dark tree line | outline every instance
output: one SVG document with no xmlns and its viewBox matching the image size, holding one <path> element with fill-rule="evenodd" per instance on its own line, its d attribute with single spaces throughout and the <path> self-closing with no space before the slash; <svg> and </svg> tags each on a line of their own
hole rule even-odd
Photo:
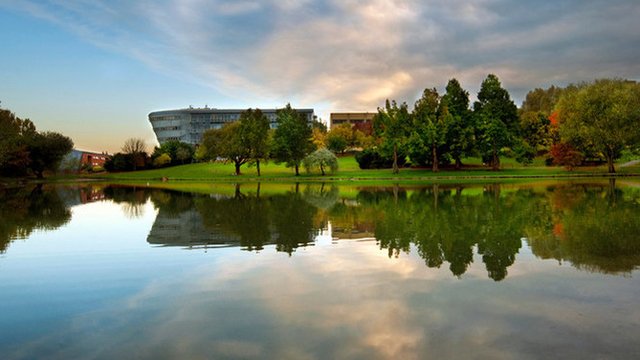
<svg viewBox="0 0 640 360">
<path fill-rule="evenodd" d="M 45 171 L 56 171 L 65 155 L 73 149 L 73 140 L 57 132 L 39 132 L 32 121 L 28 119 L 21 119 L 9 110 L 0 108 L 0 175 L 7 176 L 19 176 L 34 175 L 38 178 L 43 178 Z"/>
</svg>

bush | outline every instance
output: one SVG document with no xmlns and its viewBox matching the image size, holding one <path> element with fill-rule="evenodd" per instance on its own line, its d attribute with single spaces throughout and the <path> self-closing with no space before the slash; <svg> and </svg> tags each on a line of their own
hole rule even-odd
<svg viewBox="0 0 640 360">
<path fill-rule="evenodd" d="M 355 158 L 359 165 L 360 169 L 372 169 L 391 168 L 393 164 L 393 156 L 385 156 L 376 148 L 366 148 L 362 152 L 356 153 Z M 404 166 L 406 163 L 406 155 L 403 153 L 398 153 L 398 166 Z"/>
<path fill-rule="evenodd" d="M 153 161 L 153 166 L 159 168 L 159 167 L 163 167 L 171 164 L 172 160 L 170 156 L 168 154 L 164 153 L 156 157 Z"/>
</svg>

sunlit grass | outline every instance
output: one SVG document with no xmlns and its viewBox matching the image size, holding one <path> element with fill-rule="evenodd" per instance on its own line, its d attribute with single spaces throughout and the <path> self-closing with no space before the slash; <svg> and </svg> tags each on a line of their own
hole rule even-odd
<svg viewBox="0 0 640 360">
<path fill-rule="evenodd" d="M 593 176 L 606 175 L 606 165 L 594 167 L 582 167 L 569 171 L 561 167 L 544 165 L 544 159 L 540 158 L 536 159 L 532 165 L 522 166 L 512 159 L 506 158 L 501 159 L 501 169 L 497 172 L 483 166 L 479 158 L 472 158 L 464 159 L 465 169 L 457 170 L 450 168 L 443 168 L 440 172 L 434 173 L 428 168 L 402 168 L 399 174 L 393 174 L 390 169 L 373 169 L 361 170 L 352 155 L 339 157 L 339 170 L 335 173 L 322 176 L 317 172 L 307 173 L 304 168 L 300 168 L 300 176 L 295 176 L 293 168 L 288 168 L 281 164 L 271 162 L 261 165 L 262 176 L 258 177 L 256 168 L 245 165 L 241 168 L 242 174 L 236 177 L 233 164 L 216 162 L 212 163 L 201 163 L 158 169 L 100 175 L 96 177 L 112 180 L 135 181 L 159 181 L 165 178 L 169 180 L 194 181 L 212 181 L 235 182 L 258 181 L 363 181 L 417 181 L 440 180 L 438 181 L 473 179 L 496 179 L 530 177 L 552 177 Z M 622 168 L 618 166 L 617 171 L 622 174 L 634 174 L 640 172 L 640 166 L 631 166 Z"/>
</svg>

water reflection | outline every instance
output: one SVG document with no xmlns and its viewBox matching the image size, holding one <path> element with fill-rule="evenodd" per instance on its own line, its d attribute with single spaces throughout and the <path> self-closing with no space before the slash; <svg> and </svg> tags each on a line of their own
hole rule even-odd
<svg viewBox="0 0 640 360">
<path fill-rule="evenodd" d="M 201 194 L 137 187 L 114 186 L 70 188 L 40 186 L 2 192 L 0 206 L 0 250 L 4 251 L 11 240 L 28 236 L 35 229 L 54 229 L 71 220 L 70 206 L 83 202 L 109 200 L 119 204 L 127 218 L 142 217 L 145 204 L 150 200 L 158 213 L 147 238 L 148 243 L 161 246 L 179 246 L 192 249 L 237 246 L 250 251 L 260 251 L 273 244 L 275 250 L 292 254 L 300 247 L 312 245 L 317 235 L 331 227 L 334 240 L 359 239 L 375 239 L 377 245 L 392 258 L 415 251 L 429 268 L 447 267 L 453 276 L 459 277 L 467 272 L 476 255 L 484 264 L 488 277 L 496 281 L 505 279 L 525 241 L 536 257 L 570 263 L 581 270 L 614 274 L 629 273 L 640 265 L 640 190 L 629 187 L 619 188 L 614 182 L 588 184 L 556 183 L 546 186 L 502 186 L 498 184 L 476 186 L 364 187 L 343 191 L 335 185 L 323 184 L 292 185 L 287 191 L 261 188 L 260 184 L 236 185 L 224 193 Z"/>
<path fill-rule="evenodd" d="M 10 242 L 14 240 L 27 238 L 35 230 L 53 230 L 67 223 L 71 218 L 71 213 L 61 193 L 54 188 L 40 184 L 41 185 L 20 188 L 0 189 L 0 253 L 5 252 Z"/>
</svg>

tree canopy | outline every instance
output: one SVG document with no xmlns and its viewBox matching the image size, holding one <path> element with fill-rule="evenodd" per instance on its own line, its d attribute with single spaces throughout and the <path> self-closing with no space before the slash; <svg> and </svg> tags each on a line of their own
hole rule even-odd
<svg viewBox="0 0 640 360">
<path fill-rule="evenodd" d="M 635 82 L 618 79 L 602 79 L 565 92 L 557 104 L 557 108 L 560 124 L 560 134 L 562 139 L 578 147 L 585 146 L 591 146 L 597 151 L 601 152 L 607 161 L 609 173 L 615 173 L 614 160 L 620 157 L 621 152 L 625 147 L 635 145 L 640 141 L 640 127 L 638 122 L 640 118 L 640 85 Z"/>
<path fill-rule="evenodd" d="M 299 176 L 299 167 L 303 159 L 314 149 L 314 145 L 312 141 L 312 129 L 304 115 L 299 113 L 288 104 L 285 108 L 277 110 L 277 127 L 274 133 L 273 141 L 272 154 L 277 163 L 285 163 L 287 167 L 294 167 L 296 176 Z"/>
<path fill-rule="evenodd" d="M 511 99 L 507 90 L 503 88 L 497 76 L 490 73 L 482 83 L 478 96 L 478 100 L 474 104 L 474 115 L 476 119 L 477 129 L 477 139 L 479 143 L 480 151 L 484 159 L 486 159 L 494 170 L 499 169 L 500 162 L 499 158 L 500 150 L 504 147 L 511 146 L 519 132 L 517 107 Z"/>
</svg>

